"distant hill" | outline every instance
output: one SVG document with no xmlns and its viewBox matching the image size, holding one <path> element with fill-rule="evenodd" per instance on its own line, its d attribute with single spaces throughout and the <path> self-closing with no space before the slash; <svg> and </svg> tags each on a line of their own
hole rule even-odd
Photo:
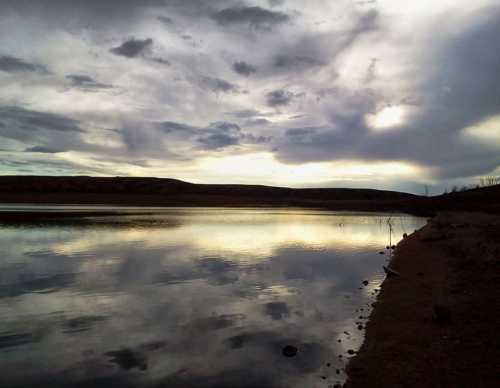
<svg viewBox="0 0 500 388">
<path fill-rule="evenodd" d="M 297 189 L 256 185 L 195 184 L 173 179 L 154 178 L 96 177 L 78 176 L 70 177 L 26 176 L 0 176 L 0 202 L 9 203 L 117 204 L 143 206 L 322 206 L 332 206 L 336 208 L 352 208 L 356 210 L 384 210 L 386 204 L 416 199 L 415 195 L 398 192 L 367 189 L 322 188 L 306 189 Z"/>
<path fill-rule="evenodd" d="M 335 210 L 384 211 L 403 211 L 416 214 L 431 214 L 440 210 L 491 210 L 500 213 L 500 185 L 431 197 L 425 197 L 399 192 L 369 189 L 330 188 L 300 189 L 255 185 L 195 184 L 174 179 L 153 178 L 65 176 L 60 177 L 40 176 L 0 176 L 0 203 L 70 204 L 99 204 L 145 206 L 256 206 L 260 207 L 293 206 L 325 208 Z"/>
</svg>

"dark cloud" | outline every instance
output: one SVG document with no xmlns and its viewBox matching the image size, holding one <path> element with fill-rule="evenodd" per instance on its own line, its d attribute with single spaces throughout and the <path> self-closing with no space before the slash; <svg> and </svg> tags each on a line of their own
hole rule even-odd
<svg viewBox="0 0 500 388">
<path fill-rule="evenodd" d="M 270 137 L 260 136 L 256 136 L 250 133 L 244 132 L 238 124 L 225 121 L 214 122 L 204 127 L 199 127 L 176 122 L 166 121 L 157 124 L 159 130 L 166 135 L 172 138 L 181 139 L 185 141 L 193 139 L 197 144 L 197 148 L 203 150 L 220 150 L 227 147 L 243 144 L 263 144 L 270 141 Z"/>
<path fill-rule="evenodd" d="M 160 129 L 167 134 L 177 132 L 187 134 L 195 132 L 197 129 L 196 127 L 180 123 L 169 121 L 164 121 L 166 122 L 161 122 L 159 125 Z"/>
<path fill-rule="evenodd" d="M 9 56 L 0 56 L 0 71 L 15 73 L 16 72 L 39 72 L 37 73 L 47 74 L 48 70 L 43 65 L 30 63 L 26 62 L 23 60 L 15 57 Z"/>
<path fill-rule="evenodd" d="M 63 152 L 63 150 L 59 150 L 59 149 L 42 146 L 35 146 L 27 148 L 23 151 L 27 152 L 38 153 L 47 153 L 49 154 Z"/>
<path fill-rule="evenodd" d="M 216 94 L 221 93 L 240 93 L 240 87 L 226 80 L 214 77 L 203 77 L 201 81 L 203 87 L 205 87 Z"/>
<path fill-rule="evenodd" d="M 217 122 L 202 130 L 203 135 L 196 140 L 200 143 L 200 147 L 204 150 L 216 150 L 239 144 L 243 136 L 241 129 L 237 124 L 226 122 Z"/>
<path fill-rule="evenodd" d="M 290 20 L 290 16 L 284 13 L 269 10 L 256 6 L 247 7 L 243 6 L 235 6 L 237 7 L 226 8 L 212 15 L 212 17 L 220 26 L 239 25 L 246 25 L 252 28 L 257 29 L 269 30 L 270 29 L 277 25 L 288 22 Z"/>
<path fill-rule="evenodd" d="M 142 55 L 146 52 L 152 50 L 153 40 L 149 38 L 143 40 L 132 38 L 120 45 L 116 47 L 110 49 L 110 53 L 111 52 L 116 55 L 123 56 L 129 58 L 133 58 Z"/>
<path fill-rule="evenodd" d="M 266 101 L 268 106 L 274 107 L 285 106 L 290 104 L 295 96 L 292 92 L 282 89 L 278 89 L 280 90 L 275 90 L 270 92 L 266 94 Z"/>
<path fill-rule="evenodd" d="M 286 136 L 293 137 L 302 137 L 314 134 L 315 133 L 317 129 L 312 127 L 308 127 L 306 128 L 292 128 L 287 130 L 286 132 Z"/>
<path fill-rule="evenodd" d="M 29 110 L 20 107 L 4 106 L 0 108 L 0 116 L 6 125 L 7 127 L 16 128 L 19 130 L 28 131 L 36 131 L 41 130 L 67 132 L 83 132 L 78 121 L 65 116 L 56 114 Z"/>
<path fill-rule="evenodd" d="M 234 63 L 232 67 L 235 72 L 242 75 L 247 76 L 249 76 L 257 72 L 257 71 L 256 67 L 244 61 L 238 61 Z"/>
<path fill-rule="evenodd" d="M 92 78 L 86 75 L 69 74 L 65 77 L 71 81 L 73 86 L 84 89 L 109 89 L 114 87 L 110 84 L 106 84 L 98 82 Z"/>
<path fill-rule="evenodd" d="M 278 55 L 274 61 L 273 66 L 280 69 L 304 69 L 313 67 L 324 66 L 327 64 L 322 61 L 312 57 L 307 56 L 287 55 Z"/>
</svg>

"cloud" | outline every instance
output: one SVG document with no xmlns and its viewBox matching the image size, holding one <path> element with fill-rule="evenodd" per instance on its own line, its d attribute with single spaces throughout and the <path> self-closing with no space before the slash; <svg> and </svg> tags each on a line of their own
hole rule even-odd
<svg viewBox="0 0 500 388">
<path fill-rule="evenodd" d="M 291 55 L 293 56 L 287 55 L 278 55 L 274 61 L 273 66 L 280 69 L 305 69 L 313 67 L 324 66 L 327 64 L 318 59 L 309 56 Z"/>
<path fill-rule="evenodd" d="M 366 122 L 366 116 L 376 111 L 384 96 L 369 89 L 349 90 L 335 88 L 328 90 L 330 125 L 310 134 L 306 142 L 301 137 L 287 134 L 285 143 L 278 147 L 278 158 L 283 161 L 297 163 L 316 161 L 351 159 L 374 160 L 393 160 L 408 161 L 428 168 L 434 179 L 447 179 L 485 174 L 500 166 L 500 147 L 496 144 L 489 144 L 465 138 L 462 131 L 468 127 L 479 124 L 489 118 L 500 115 L 500 105 L 497 100 L 500 95 L 500 80 L 497 76 L 500 54 L 495 48 L 496 38 L 500 33 L 500 8 L 480 17 L 471 25 L 460 29 L 460 33 L 447 33 L 446 25 L 441 26 L 444 33 L 418 65 L 420 69 L 428 69 L 419 74 L 421 78 L 417 80 L 413 100 L 422 101 L 411 108 L 404 122 L 389 131 L 375 133 Z"/>
<path fill-rule="evenodd" d="M 86 75 L 69 74 L 65 77 L 71 81 L 73 86 L 84 89 L 109 89 L 114 87 L 110 84 L 106 84 L 95 81 L 94 79 Z"/>
<path fill-rule="evenodd" d="M 244 110 L 240 110 L 231 112 L 226 112 L 226 114 L 236 118 L 246 118 L 265 117 L 274 115 L 274 113 L 268 112 L 263 112 L 258 110 L 252 109 L 242 109 Z"/>
<path fill-rule="evenodd" d="M 237 7 L 226 8 L 212 15 L 212 17 L 220 26 L 241 25 L 246 25 L 257 30 L 268 30 L 280 24 L 286 23 L 290 20 L 290 16 L 284 13 L 269 10 L 256 6 L 247 7 L 243 6 L 235 6 Z"/>
<path fill-rule="evenodd" d="M 15 57 L 9 56 L 0 56 L 0 71 L 8 72 L 12 73 L 19 72 L 35 72 L 43 74 L 48 74 L 48 70 L 43 65 L 30 63 L 26 62 L 21 59 Z"/>
<path fill-rule="evenodd" d="M 268 106 L 272 107 L 276 107 L 289 105 L 295 96 L 292 92 L 282 89 L 278 89 L 280 90 L 275 90 L 270 92 L 266 94 L 266 101 Z"/>
<path fill-rule="evenodd" d="M 13 106 L 4 106 L 0 108 L 0 116 L 7 127 L 17 128 L 17 130 L 28 131 L 40 131 L 38 130 L 65 132 L 83 132 L 78 121 L 62 115 L 50 113 L 35 111 Z"/>
<path fill-rule="evenodd" d="M 163 23 L 169 26 L 175 24 L 173 19 L 169 17 L 165 16 L 159 16 L 158 19 L 159 20 Z"/>
<path fill-rule="evenodd" d="M 260 136 L 256 136 L 250 133 L 244 132 L 238 124 L 225 121 L 217 121 L 203 127 L 190 125 L 171 121 L 165 121 L 157 124 L 161 132 L 173 138 L 180 139 L 187 142 L 191 139 L 197 143 L 196 148 L 204 151 L 215 150 L 220 150 L 229 147 L 244 144 L 262 144 L 267 143 L 271 140 L 270 137 Z"/>
<path fill-rule="evenodd" d="M 116 47 L 110 49 L 110 53 L 111 52 L 116 55 L 123 56 L 128 58 L 132 58 L 143 55 L 147 51 L 152 49 L 153 41 L 151 38 L 148 38 L 143 40 L 132 38 L 120 45 Z"/>
<path fill-rule="evenodd" d="M 242 61 L 239 61 L 234 63 L 232 67 L 235 72 L 242 75 L 247 76 L 249 76 L 257 72 L 257 68 L 252 65 L 246 62 Z"/>
<path fill-rule="evenodd" d="M 285 2 L 285 0 L 268 0 L 269 5 L 272 7 L 277 7 L 283 5 Z"/>
<path fill-rule="evenodd" d="M 62 152 L 64 151 L 58 149 L 42 146 L 34 146 L 32 147 L 27 148 L 23 151 L 27 152 L 38 153 L 46 153 L 50 154 Z"/>
<path fill-rule="evenodd" d="M 239 93 L 240 91 L 239 86 L 232 83 L 223 79 L 218 78 L 214 77 L 203 77 L 201 81 L 203 87 L 205 87 L 216 94 L 221 93 Z"/>
<path fill-rule="evenodd" d="M 211 124 L 206 128 L 201 131 L 203 135 L 196 139 L 200 144 L 200 148 L 204 150 L 216 150 L 239 144 L 242 137 L 241 128 L 237 124 L 226 122 L 216 122 Z"/>
</svg>

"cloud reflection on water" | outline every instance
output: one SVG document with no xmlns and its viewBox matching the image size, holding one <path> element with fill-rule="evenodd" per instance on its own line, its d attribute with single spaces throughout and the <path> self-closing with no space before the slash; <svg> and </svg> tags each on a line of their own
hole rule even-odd
<svg viewBox="0 0 500 388">
<path fill-rule="evenodd" d="M 333 372 L 344 365 L 337 355 L 360 344 L 359 333 L 344 339 L 343 330 L 352 330 L 358 317 L 357 308 L 370 302 L 370 295 L 358 289 L 364 279 L 379 281 L 384 258 L 376 253 L 387 244 L 387 228 L 382 215 L 320 213 L 304 211 L 225 210 L 217 212 L 199 209 L 174 212 L 153 217 L 152 225 L 144 226 L 140 216 L 130 216 L 114 223 L 100 221 L 95 228 L 55 224 L 24 227 L 1 227 L 0 232 L 0 254 L 7 259 L 0 263 L 0 337 L 5 345 L 0 350 L 3 378 L 13 388 L 41 381 L 52 381 L 54 385 L 100 386 L 102 380 L 113 387 L 111 379 L 137 386 L 199 387 L 228 386 L 236 387 L 259 386 L 279 387 L 324 386 L 339 379 Z M 396 236 L 423 225 L 423 220 L 401 215 L 396 222 Z M 300 349 L 297 357 L 289 360 L 281 355 L 281 348 L 292 343 Z M 120 368 L 120 359 L 131 368 Z M 329 376 L 326 381 L 319 379 L 320 374 Z M 133 367 L 133 360 L 138 360 L 138 368 Z"/>
</svg>

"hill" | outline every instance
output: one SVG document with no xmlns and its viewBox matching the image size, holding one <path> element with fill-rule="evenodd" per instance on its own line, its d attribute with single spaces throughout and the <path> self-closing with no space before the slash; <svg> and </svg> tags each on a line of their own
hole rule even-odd
<svg viewBox="0 0 500 388">
<path fill-rule="evenodd" d="M 300 189 L 255 185 L 195 184 L 175 179 L 157 178 L 103 177 L 73 176 L 52 177 L 48 176 L 0 176 L 0 203 L 65 204 L 94 204 L 148 206 L 222 206 L 281 207 L 293 206 L 325 208 L 335 210 L 384 211 L 401 211 L 422 215 L 431 215 L 439 211 L 484 211 L 500 213 L 500 185 L 428 197 L 399 192 L 369 189 L 329 188 L 308 188 Z"/>
</svg>

